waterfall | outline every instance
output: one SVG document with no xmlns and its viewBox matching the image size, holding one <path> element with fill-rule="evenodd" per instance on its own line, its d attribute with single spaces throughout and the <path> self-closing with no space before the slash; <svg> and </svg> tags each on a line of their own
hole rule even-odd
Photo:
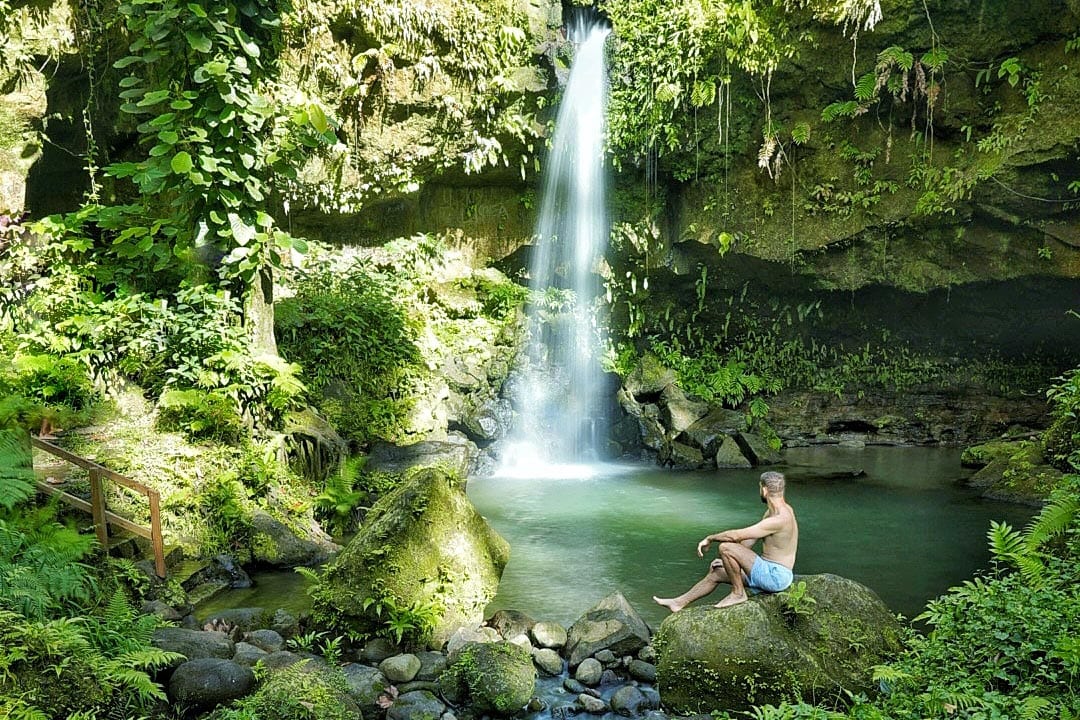
<svg viewBox="0 0 1080 720">
<path fill-rule="evenodd" d="M 534 472 L 540 466 L 598 459 L 598 444 L 606 437 L 603 380 L 598 360 L 600 332 L 594 315 L 599 288 L 596 270 L 606 246 L 608 232 L 603 151 L 607 89 L 604 48 L 609 26 L 597 20 L 581 20 L 570 27 L 570 37 L 577 47 L 557 117 L 544 172 L 535 244 L 530 270 L 531 303 L 526 367 L 516 401 L 519 418 L 512 444 L 504 455 L 504 468 Z"/>
</svg>

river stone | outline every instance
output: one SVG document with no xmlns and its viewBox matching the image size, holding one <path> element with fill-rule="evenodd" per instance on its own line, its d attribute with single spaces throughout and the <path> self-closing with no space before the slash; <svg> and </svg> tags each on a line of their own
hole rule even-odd
<svg viewBox="0 0 1080 720">
<path fill-rule="evenodd" d="M 348 695 L 364 710 L 379 710 L 377 703 L 378 698 L 385 693 L 390 684 L 386 677 L 377 669 L 369 666 L 356 663 L 350 663 L 343 666 L 342 671 L 345 677 Z"/>
<path fill-rule="evenodd" d="M 168 692 L 170 701 L 192 707 L 208 708 L 233 701 L 246 695 L 255 687 L 255 677 L 251 668 L 221 658 L 203 657 L 183 663 L 173 673 L 169 681 Z"/>
<path fill-rule="evenodd" d="M 576 668 L 583 660 L 606 648 L 619 655 L 635 653 L 649 643 L 649 629 L 642 618 L 621 593 L 617 592 L 603 599 L 574 623 L 569 630 L 565 653 L 572 668 Z"/>
<path fill-rule="evenodd" d="M 402 683 L 412 681 L 419 672 L 421 665 L 419 658 L 412 654 L 402 654 L 385 659 L 379 664 L 378 668 L 391 683 Z"/>
<path fill-rule="evenodd" d="M 282 651 L 273 652 L 269 654 L 262 659 L 264 665 L 270 669 L 282 669 L 299 663 L 304 659 L 299 655 L 287 650 L 280 650 Z"/>
<path fill-rule="evenodd" d="M 750 432 L 740 432 L 733 436 L 746 458 L 755 466 L 778 464 L 783 461 L 780 453 L 772 448 L 760 435 Z"/>
<path fill-rule="evenodd" d="M 651 645 L 647 645 L 640 650 L 637 655 L 637 659 L 638 659 L 647 663 L 656 665 L 657 655 L 655 648 Z"/>
<path fill-rule="evenodd" d="M 715 462 L 718 469 L 747 468 L 752 467 L 752 464 L 743 453 L 741 448 L 734 438 L 729 436 L 724 436 L 717 449 L 715 456 Z"/>
<path fill-rule="evenodd" d="M 652 664 L 638 659 L 633 659 L 629 664 L 627 669 L 630 675 L 634 678 L 640 681 L 650 683 L 655 683 L 656 679 L 656 666 Z"/>
<path fill-rule="evenodd" d="M 445 655 L 439 652 L 431 651 L 422 651 L 415 654 L 421 663 L 420 669 L 416 676 L 416 680 L 425 681 L 435 681 L 444 672 L 447 665 L 447 659 Z"/>
<path fill-rule="evenodd" d="M 618 658 L 616 656 L 610 649 L 604 649 L 597 652 L 594 656 L 596 660 L 606 667 L 610 667 L 617 663 Z"/>
<path fill-rule="evenodd" d="M 427 690 L 414 690 L 400 694 L 387 711 L 386 716 L 388 720 L 431 720 L 439 718 L 446 709 L 446 705 L 442 702 L 431 692 Z"/>
<path fill-rule="evenodd" d="M 635 686 L 628 685 L 620 688 L 610 697 L 611 710 L 616 714 L 628 717 L 633 717 L 639 715 L 643 709 L 651 709 L 649 699 Z"/>
<path fill-rule="evenodd" d="M 590 690 L 584 685 L 571 676 L 567 676 L 563 682 L 563 687 L 572 694 L 580 694 L 588 692 Z"/>
<path fill-rule="evenodd" d="M 567 633 L 565 628 L 561 624 L 550 622 L 538 622 L 532 627 L 531 634 L 532 638 L 536 645 L 543 648 L 560 648 L 566 645 L 567 637 Z"/>
<path fill-rule="evenodd" d="M 154 631 L 151 643 L 153 646 L 166 651 L 179 653 L 183 655 L 189 660 L 208 658 L 231 659 L 235 653 L 235 644 L 224 632 L 195 630 L 181 628 L 159 628 Z"/>
<path fill-rule="evenodd" d="M 464 481 L 440 467 L 418 470 L 406 477 L 401 484 L 378 500 L 368 514 L 362 528 L 343 551 L 327 567 L 313 591 L 314 609 L 360 631 L 379 632 L 385 621 L 365 599 L 385 595 L 393 596 L 401 607 L 417 602 L 439 608 L 430 634 L 435 647 L 442 645 L 460 627 L 476 627 L 482 622 L 484 609 L 493 597 L 509 555 L 509 545 L 484 521 L 466 495 Z M 453 577 L 455 582 L 442 584 L 433 597 L 429 579 L 443 576 Z"/>
<path fill-rule="evenodd" d="M 672 441 L 671 443 L 665 446 L 667 457 L 662 459 L 673 468 L 679 470 L 691 470 L 700 468 L 704 463 L 704 458 L 700 450 L 676 441 Z"/>
<path fill-rule="evenodd" d="M 485 625 L 496 629 L 504 639 L 509 639 L 522 634 L 528 635 L 531 629 L 536 623 L 534 619 L 522 612 L 514 610 L 499 610 L 486 620 Z"/>
<path fill-rule="evenodd" d="M 667 708 L 681 714 L 710 711 L 718 707 L 731 711 L 749 710 L 752 706 L 801 699 L 812 702 L 814 698 L 875 691 L 871 668 L 899 652 L 900 627 L 898 621 L 872 590 L 856 582 L 832 574 L 802 576 L 797 582 L 805 584 L 807 596 L 816 600 L 800 615 L 789 607 L 790 593 L 764 594 L 719 611 L 711 607 L 690 607 L 666 617 L 655 638 L 660 657 L 657 670 L 658 687 Z"/>
<path fill-rule="evenodd" d="M 578 666 L 574 674 L 575 679 L 587 686 L 593 687 L 599 684 L 603 670 L 602 664 L 596 658 L 585 658 Z"/>
<path fill-rule="evenodd" d="M 290 638 L 296 636 L 299 632 L 300 628 L 299 621 L 294 615 L 283 609 L 278 609 L 274 613 L 269 630 L 276 632 L 284 638 Z"/>
<path fill-rule="evenodd" d="M 502 716 L 515 715 L 528 703 L 534 692 L 536 673 L 531 656 L 523 649 L 508 642 L 503 641 L 495 643 L 471 643 L 463 647 L 440 678 L 440 686 L 444 695 L 450 702 L 459 705 L 466 701 L 480 712 L 488 712 Z"/>
<path fill-rule="evenodd" d="M 557 676 L 561 674 L 563 669 L 563 663 L 562 659 L 554 649 L 546 648 L 542 648 L 533 650 L 532 655 L 534 662 L 539 669 L 547 675 L 552 676 Z"/>
<path fill-rule="evenodd" d="M 592 714 L 603 714 L 607 712 L 608 708 L 607 704 L 602 699 L 586 694 L 582 694 L 578 696 L 577 701 L 585 712 Z"/>
<path fill-rule="evenodd" d="M 282 650 L 285 646 L 284 638 L 277 631 L 266 629 L 259 629 L 245 633 L 243 638 L 245 642 L 249 643 L 269 653 Z"/>
</svg>

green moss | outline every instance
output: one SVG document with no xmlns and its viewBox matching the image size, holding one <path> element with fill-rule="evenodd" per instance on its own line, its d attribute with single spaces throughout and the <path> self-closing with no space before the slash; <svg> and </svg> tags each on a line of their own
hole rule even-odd
<svg viewBox="0 0 1080 720">
<path fill-rule="evenodd" d="M 508 642 L 492 643 L 474 643 L 466 645 L 450 664 L 440 680 L 440 685 L 446 689 L 448 695 L 461 699 L 467 698 L 480 712 L 491 712 L 505 716 L 518 714 L 529 701 L 535 688 L 535 670 L 529 653 L 523 648 Z"/>
</svg>

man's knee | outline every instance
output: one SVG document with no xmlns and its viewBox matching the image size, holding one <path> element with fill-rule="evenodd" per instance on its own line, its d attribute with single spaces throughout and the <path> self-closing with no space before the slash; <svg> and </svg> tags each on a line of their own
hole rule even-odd
<svg viewBox="0 0 1080 720">
<path fill-rule="evenodd" d="M 709 566 L 712 573 L 724 572 L 725 568 L 724 569 L 723 561 L 719 558 L 718 558 L 711 561 Z"/>
<path fill-rule="evenodd" d="M 719 553 L 722 557 L 724 556 L 733 557 L 736 553 L 737 549 L 742 548 L 741 544 L 730 542 L 722 542 L 719 547 Z"/>
</svg>

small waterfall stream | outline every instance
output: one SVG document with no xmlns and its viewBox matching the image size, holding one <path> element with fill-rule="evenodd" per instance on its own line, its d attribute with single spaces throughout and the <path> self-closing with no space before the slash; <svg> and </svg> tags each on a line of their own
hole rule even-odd
<svg viewBox="0 0 1080 720">
<path fill-rule="evenodd" d="M 530 268 L 530 287 L 533 292 L 526 371 L 517 402 L 520 420 L 504 455 L 503 472 L 530 474 L 550 464 L 596 460 L 598 443 L 606 434 L 602 374 L 597 360 L 600 334 L 593 311 L 599 290 L 596 266 L 606 246 L 608 232 L 603 151 L 607 86 L 604 50 L 609 27 L 600 20 L 579 18 L 570 26 L 570 38 L 578 45 L 557 118 L 545 168 L 535 250 Z"/>
</svg>

